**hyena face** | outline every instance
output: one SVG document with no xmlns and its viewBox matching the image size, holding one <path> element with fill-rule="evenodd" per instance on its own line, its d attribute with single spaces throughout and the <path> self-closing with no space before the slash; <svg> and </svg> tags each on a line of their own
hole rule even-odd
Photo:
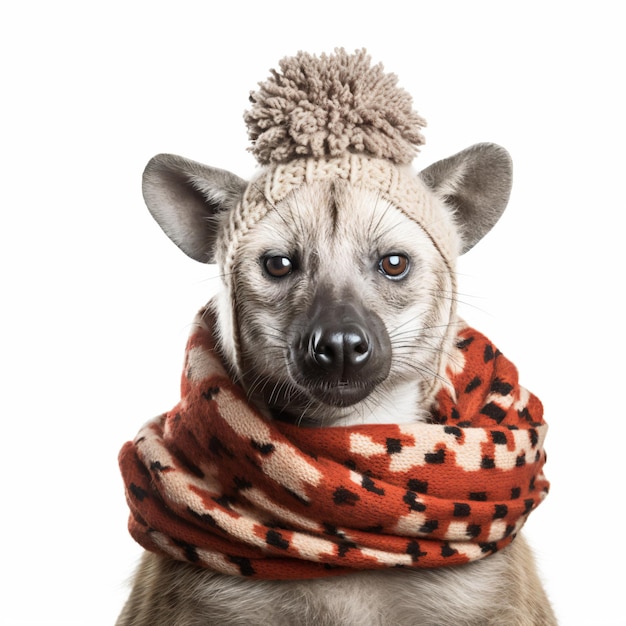
<svg viewBox="0 0 626 626">
<path fill-rule="evenodd" d="M 358 422 L 402 420 L 406 409 L 414 420 L 420 403 L 437 377 L 453 303 L 453 281 L 448 268 L 424 230 L 376 192 L 350 186 L 344 182 L 304 185 L 271 209 L 241 241 L 233 273 L 237 322 L 239 327 L 241 377 L 256 404 L 269 407 L 275 417 L 303 423 Z"/>
<path fill-rule="evenodd" d="M 299 183 L 275 201 L 267 197 L 260 181 L 274 180 L 275 169 L 249 183 L 232 174 L 173 155 L 160 155 L 151 160 L 144 173 L 144 197 L 152 214 L 168 235 L 186 254 L 199 261 L 221 263 L 224 288 L 216 301 L 221 349 L 231 371 L 258 408 L 277 418 L 301 424 L 365 423 L 411 421 L 426 416 L 444 368 L 455 321 L 454 263 L 456 254 L 468 250 L 489 231 L 506 207 L 511 185 L 511 162 L 507 152 L 495 144 L 479 144 L 426 168 L 420 175 L 387 169 L 389 176 L 410 176 L 418 190 L 418 206 L 395 205 L 373 184 L 355 185 L 338 176 Z"/>
</svg>

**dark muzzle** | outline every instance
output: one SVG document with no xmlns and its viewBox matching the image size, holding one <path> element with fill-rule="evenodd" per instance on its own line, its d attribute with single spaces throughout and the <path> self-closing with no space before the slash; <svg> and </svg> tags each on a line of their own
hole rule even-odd
<svg viewBox="0 0 626 626">
<path fill-rule="evenodd" d="M 347 406 L 362 400 L 388 376 L 391 360 L 391 346 L 385 326 L 379 316 L 353 301 L 334 303 L 327 298 L 318 295 L 308 311 L 296 321 L 295 327 L 299 329 L 291 343 L 291 357 L 294 379 L 317 399 L 332 405 Z"/>
</svg>

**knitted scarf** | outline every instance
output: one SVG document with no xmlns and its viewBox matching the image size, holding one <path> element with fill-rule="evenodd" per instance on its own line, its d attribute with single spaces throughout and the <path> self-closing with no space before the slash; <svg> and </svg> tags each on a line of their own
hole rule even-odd
<svg viewBox="0 0 626 626">
<path fill-rule="evenodd" d="M 247 402 L 244 392 L 229 378 L 217 352 L 210 309 L 199 312 L 186 348 L 181 401 L 170 411 L 145 424 L 134 441 L 126 443 L 118 456 L 130 509 L 129 531 L 145 549 L 226 574 L 265 579 L 310 578 L 358 570 L 398 567 L 427 568 L 465 563 L 488 556 L 511 543 L 530 513 L 546 496 L 549 486 L 542 472 L 546 430 L 540 400 L 519 385 L 516 368 L 483 336 L 469 327 L 459 331 L 447 374 L 450 384 L 441 386 L 429 423 L 303 428 L 265 418 Z"/>
</svg>

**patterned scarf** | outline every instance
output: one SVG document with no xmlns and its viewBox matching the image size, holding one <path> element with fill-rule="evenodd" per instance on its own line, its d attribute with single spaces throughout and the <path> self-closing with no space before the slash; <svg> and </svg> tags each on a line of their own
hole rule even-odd
<svg viewBox="0 0 626 626">
<path fill-rule="evenodd" d="M 518 384 L 517 369 L 483 336 L 469 327 L 459 331 L 448 371 L 450 385 L 442 385 L 432 412 L 432 423 L 304 428 L 267 419 L 249 405 L 242 390 L 229 378 L 217 352 L 210 309 L 199 312 L 187 346 L 181 400 L 173 410 L 146 423 L 134 441 L 124 444 L 119 459 L 130 510 L 129 531 L 145 549 L 226 574 L 267 579 L 310 578 L 357 570 L 397 567 L 426 568 L 465 563 L 485 557 L 508 545 L 549 490 L 542 468 L 546 458 L 543 446 L 546 430 L 540 401 Z"/>
</svg>

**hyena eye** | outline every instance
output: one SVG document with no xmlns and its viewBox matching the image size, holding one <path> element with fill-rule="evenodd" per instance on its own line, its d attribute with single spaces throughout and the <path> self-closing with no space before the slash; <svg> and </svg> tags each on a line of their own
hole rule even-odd
<svg viewBox="0 0 626 626">
<path fill-rule="evenodd" d="M 410 263 L 407 256 L 400 254 L 390 254 L 383 257 L 379 260 L 378 267 L 379 271 L 386 277 L 392 280 L 399 280 L 405 277 L 408 272 Z"/>
<path fill-rule="evenodd" d="M 267 256 L 263 258 L 263 266 L 266 272 L 271 276 L 277 278 L 281 278 L 291 274 L 294 268 L 290 258 L 283 256 L 278 255 L 274 256 Z"/>
</svg>

